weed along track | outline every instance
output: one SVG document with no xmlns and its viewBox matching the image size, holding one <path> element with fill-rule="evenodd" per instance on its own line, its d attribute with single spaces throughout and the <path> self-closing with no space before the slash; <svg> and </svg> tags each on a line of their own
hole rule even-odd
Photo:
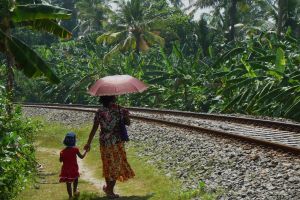
<svg viewBox="0 0 300 200">
<path fill-rule="evenodd" d="M 157 110 L 153 111 L 148 109 L 144 111 L 136 108 L 131 108 L 132 124 L 128 129 L 131 140 L 128 145 L 134 145 L 138 150 L 136 156 L 146 157 L 149 162 L 161 170 L 166 176 L 173 177 L 181 181 L 185 190 L 192 191 L 201 183 L 205 182 L 205 190 L 219 197 L 218 199 L 253 199 L 296 200 L 300 199 L 300 170 L 299 145 L 297 123 L 293 129 L 284 127 L 281 121 L 281 128 L 275 128 L 263 124 L 241 123 L 237 121 L 206 119 L 182 113 L 175 114 Z M 24 108 L 24 114 L 28 116 L 39 115 L 44 115 L 50 120 L 62 122 L 66 121 L 79 123 L 91 121 L 96 108 L 92 106 L 48 104 L 47 105 L 27 104 Z M 235 136 L 238 132 L 241 135 Z"/>
</svg>

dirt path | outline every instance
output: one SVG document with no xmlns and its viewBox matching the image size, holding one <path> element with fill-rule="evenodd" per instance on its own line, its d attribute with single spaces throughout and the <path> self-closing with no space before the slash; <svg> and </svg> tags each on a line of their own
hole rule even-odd
<svg viewBox="0 0 300 200">
<path fill-rule="evenodd" d="M 84 163 L 82 159 L 77 159 L 78 164 L 79 166 L 80 174 L 80 178 L 90 183 L 96 188 L 100 191 L 102 191 L 102 187 L 105 183 L 104 180 L 100 180 L 95 178 L 94 177 L 93 173 L 89 170 L 88 166 Z M 37 147 L 37 151 L 45 152 L 50 154 L 58 156 L 60 152 L 58 149 L 52 148 L 41 147 Z"/>
</svg>

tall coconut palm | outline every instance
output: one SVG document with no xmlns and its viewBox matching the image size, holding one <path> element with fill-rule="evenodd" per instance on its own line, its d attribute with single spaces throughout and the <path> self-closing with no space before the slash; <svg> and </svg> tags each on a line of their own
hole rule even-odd
<svg viewBox="0 0 300 200">
<path fill-rule="evenodd" d="M 76 8 L 78 12 L 79 23 L 80 31 L 82 35 L 93 32 L 98 31 L 102 28 L 104 24 L 107 20 L 107 16 L 112 12 L 106 4 L 105 6 L 104 0 L 78 0 L 76 4 Z"/>
<path fill-rule="evenodd" d="M 291 28 L 294 32 L 296 36 L 300 33 L 297 33 L 300 28 L 299 22 L 300 8 L 300 1 L 298 0 L 265 0 L 263 1 L 257 1 L 260 3 L 261 9 L 265 9 L 265 16 L 266 14 L 268 18 L 273 18 L 273 20 L 277 22 L 274 25 L 274 31 L 276 28 L 277 36 L 281 37 L 282 32 L 286 31 L 288 27 L 292 27 Z"/>
<path fill-rule="evenodd" d="M 300 2 L 299 0 L 277 0 L 277 11 L 278 9 L 277 16 L 277 35 L 280 36 L 283 31 L 284 28 L 292 25 L 295 24 L 299 23 L 299 19 L 293 19 L 293 15 L 297 14 L 295 12 L 298 7 L 299 10 Z M 294 21 L 295 23 L 292 22 Z M 291 27 L 294 28 L 296 27 Z"/>
<path fill-rule="evenodd" d="M 71 38 L 71 33 L 59 25 L 56 21 L 58 19 L 69 19 L 71 14 L 69 10 L 49 5 L 37 4 L 25 4 L 21 5 L 12 0 L 0 0 L 0 52 L 3 53 L 6 58 L 7 64 L 7 82 L 6 89 L 11 98 L 13 87 L 13 80 L 14 78 L 13 67 L 23 71 L 26 76 L 31 77 L 42 75 L 44 75 L 52 82 L 56 83 L 60 81 L 50 68 L 41 57 L 36 54 L 34 50 L 33 50 L 24 43 L 13 36 L 12 31 L 15 27 L 22 26 L 41 31 L 45 31 L 64 38 Z"/>
<path fill-rule="evenodd" d="M 235 36 L 235 24 L 237 24 L 237 5 L 239 1 L 243 1 L 241 0 L 193 0 L 189 2 L 192 2 L 193 7 L 198 8 L 212 7 L 216 7 L 221 6 L 225 8 L 225 12 L 227 10 L 229 18 L 229 33 L 228 40 L 230 41 L 234 40 Z"/>
<path fill-rule="evenodd" d="M 147 51 L 151 46 L 155 44 L 164 45 L 164 39 L 159 36 L 159 32 L 157 27 L 167 14 L 168 13 L 153 13 L 151 7 L 144 8 L 142 0 L 135 0 L 125 1 L 123 0 L 118 3 L 119 10 L 117 10 L 115 21 L 114 25 L 111 26 L 111 30 L 103 34 L 97 38 L 97 43 L 105 43 L 110 45 L 114 45 L 112 49 L 105 56 L 104 60 L 109 60 L 112 56 L 118 52 L 122 52 L 130 50 L 134 50 L 138 55 L 142 51 Z"/>
</svg>

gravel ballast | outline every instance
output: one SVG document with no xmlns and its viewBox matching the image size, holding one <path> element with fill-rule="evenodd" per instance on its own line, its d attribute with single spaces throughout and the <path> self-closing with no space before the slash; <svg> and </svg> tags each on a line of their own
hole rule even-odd
<svg viewBox="0 0 300 200">
<path fill-rule="evenodd" d="M 134 120 L 128 130 L 131 140 L 130 144 L 138 147 L 137 156 L 147 157 L 151 163 L 159 168 L 168 176 L 174 177 L 178 179 L 183 183 L 184 189 L 191 189 L 197 187 L 199 181 L 205 181 L 208 191 L 215 191 L 218 187 L 225 191 L 219 199 L 241 199 L 300 200 L 300 157 L 263 147 L 227 138 L 223 138 L 204 133 L 202 133 L 156 124 L 147 123 Z M 94 114 L 70 111 L 62 111 L 46 109 L 28 108 L 23 109 L 25 116 L 34 116 L 41 115 L 50 121 L 57 121 L 66 124 L 80 125 L 88 122 L 92 122 Z"/>
</svg>

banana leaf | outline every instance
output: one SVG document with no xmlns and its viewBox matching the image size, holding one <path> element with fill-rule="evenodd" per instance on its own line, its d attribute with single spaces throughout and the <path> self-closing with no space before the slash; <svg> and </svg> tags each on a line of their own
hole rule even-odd
<svg viewBox="0 0 300 200">
<path fill-rule="evenodd" d="M 53 20 L 46 19 L 42 19 L 40 20 L 30 21 L 22 23 L 22 25 L 31 27 L 32 29 L 40 31 L 44 31 L 60 37 L 65 39 L 69 39 L 72 37 L 72 33 L 63 27 L 57 24 L 57 22 Z"/>
<path fill-rule="evenodd" d="M 16 38 L 15 37 L 11 37 L 11 38 L 7 36 L 0 30 L 0 38 L 2 38 L 6 40 L 8 44 L 9 50 L 12 54 L 13 55 L 16 62 L 16 65 L 23 71 L 26 76 L 30 77 L 39 76 L 42 74 L 46 76 L 49 80 L 50 82 L 54 83 L 58 83 L 60 82 L 58 78 L 42 58 L 35 53 L 32 49 L 22 42 Z"/>
<path fill-rule="evenodd" d="M 18 5 L 13 9 L 12 14 L 12 19 L 14 22 L 18 22 L 31 21 L 42 19 L 70 19 L 73 11 L 66 9 L 50 5 L 40 4 L 29 4 L 27 5 Z"/>
<path fill-rule="evenodd" d="M 284 73 L 286 64 L 285 53 L 282 48 L 278 48 L 276 52 L 276 60 L 275 62 L 276 70 L 282 73 Z"/>
<path fill-rule="evenodd" d="M 218 66 L 218 65 L 226 60 L 227 60 L 232 57 L 243 52 L 244 50 L 244 48 L 240 47 L 236 48 L 235 48 L 231 50 L 230 50 L 225 53 L 217 60 L 213 66 L 214 67 Z"/>
<path fill-rule="evenodd" d="M 298 96 L 293 103 L 286 111 L 284 114 L 284 116 L 289 117 L 291 117 L 299 121 L 300 121 L 300 111 L 299 113 L 300 107 L 300 96 Z"/>
</svg>

